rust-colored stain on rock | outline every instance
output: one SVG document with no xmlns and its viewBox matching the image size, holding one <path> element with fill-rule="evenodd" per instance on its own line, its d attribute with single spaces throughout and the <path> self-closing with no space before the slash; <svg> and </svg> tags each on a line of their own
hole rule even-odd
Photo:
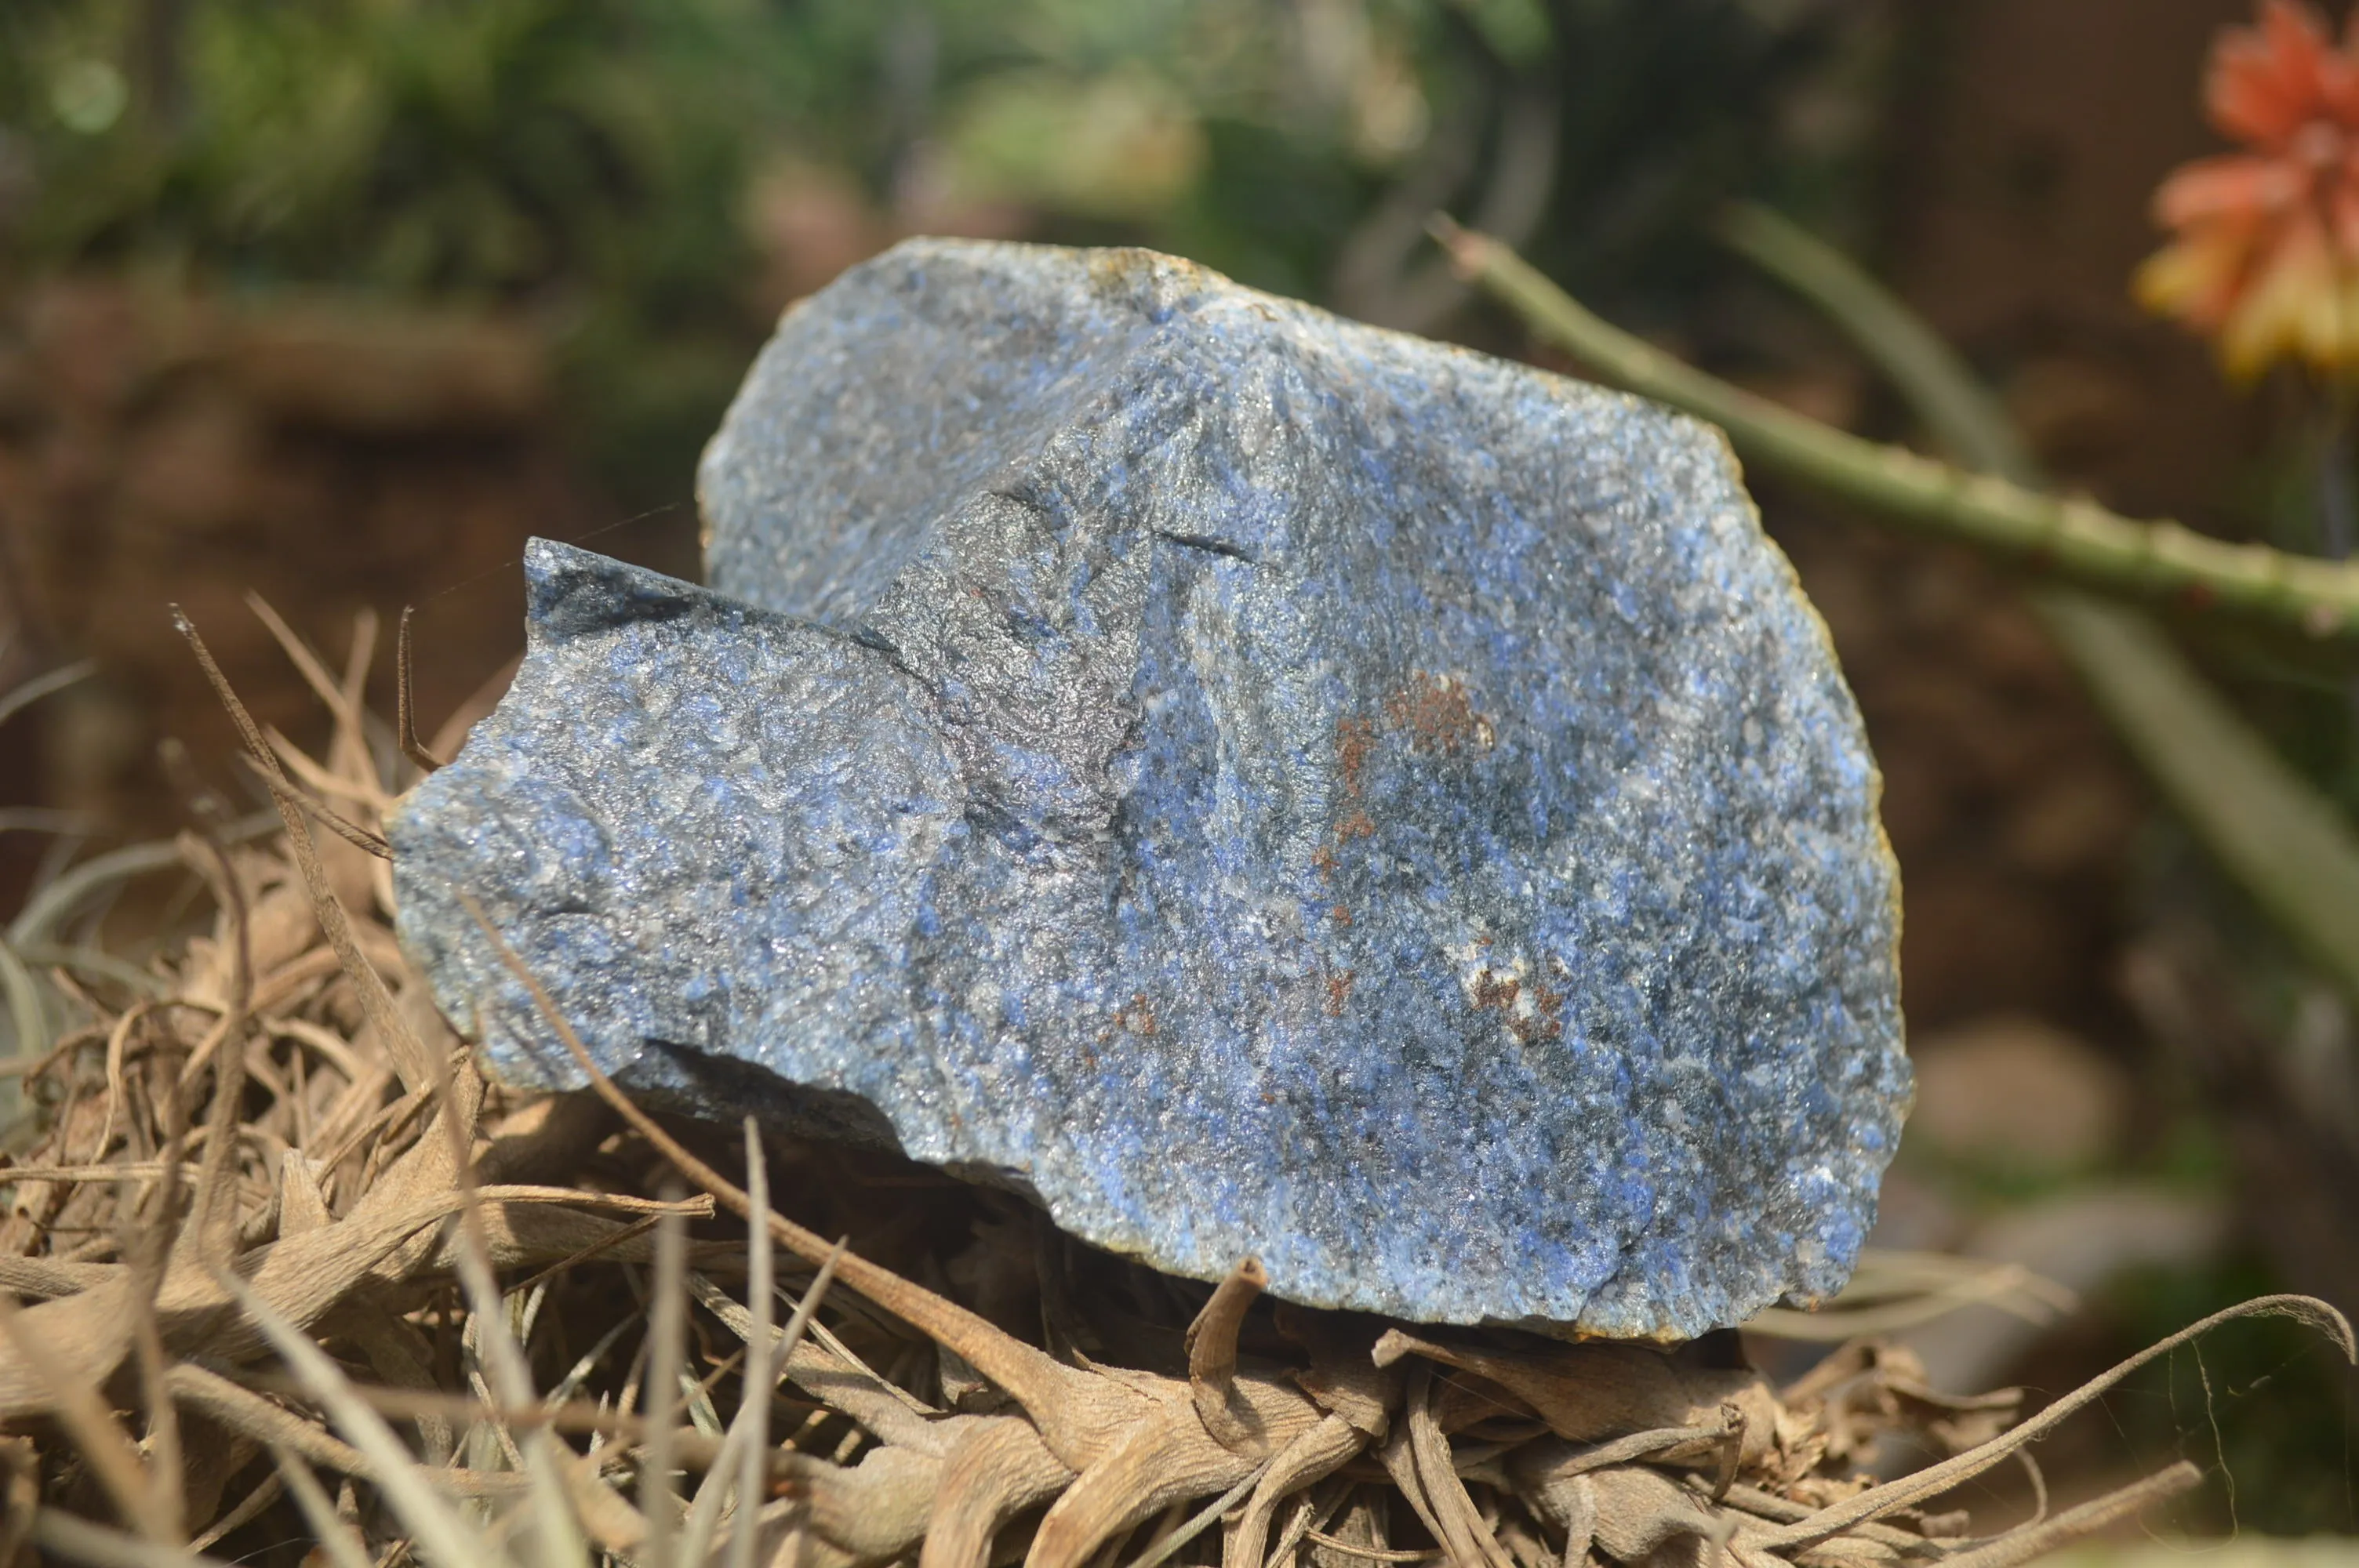
<svg viewBox="0 0 2359 1568">
<path fill-rule="evenodd" d="M 1394 729 L 1407 737 L 1412 749 L 1419 753 L 1454 755 L 1465 751 L 1488 752 L 1495 741 L 1495 730 L 1490 719 L 1473 708 L 1465 682 L 1456 676 L 1415 670 L 1408 684 L 1386 700 L 1384 714 Z"/>
</svg>

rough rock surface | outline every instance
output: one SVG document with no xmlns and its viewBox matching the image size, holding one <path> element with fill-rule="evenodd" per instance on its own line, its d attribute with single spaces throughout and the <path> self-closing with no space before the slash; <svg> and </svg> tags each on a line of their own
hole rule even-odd
<svg viewBox="0 0 2359 1568">
<path fill-rule="evenodd" d="M 1895 969 L 1896 874 L 1875 819 L 1876 775 L 1820 624 L 1757 523 L 1716 435 L 1661 408 L 1466 351 L 1351 324 L 1148 254 L 917 241 L 853 272 L 785 318 L 704 460 L 709 590 L 549 544 L 530 556 L 530 655 L 508 698 L 393 819 L 402 929 L 450 1011 L 511 1075 L 568 1083 L 575 1072 L 451 892 L 473 890 L 604 1062 L 645 1092 L 732 1118 L 751 1108 L 1034 1192 L 1071 1233 L 1203 1279 L 1256 1252 L 1282 1296 L 1431 1321 L 1531 1320 L 1604 1334 L 1690 1336 L 1847 1277 L 1908 1097 Z"/>
</svg>

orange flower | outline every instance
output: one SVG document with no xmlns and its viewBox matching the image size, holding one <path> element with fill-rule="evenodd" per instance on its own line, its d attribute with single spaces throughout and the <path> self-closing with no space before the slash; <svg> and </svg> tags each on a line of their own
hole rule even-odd
<svg viewBox="0 0 2359 1568">
<path fill-rule="evenodd" d="M 2320 15 L 2300 0 L 2264 0 L 2256 27 L 2223 29 L 2210 61 L 2204 104 L 2212 125 L 2252 150 L 2196 160 L 2174 171 L 2155 193 L 2155 217 L 2177 237 L 2139 268 L 2133 286 L 2140 303 L 2213 336 L 2230 375 L 2249 381 L 2280 357 L 2298 356 L 2322 373 L 2359 371 L 2359 11 L 2354 11 L 2338 47 Z"/>
</svg>

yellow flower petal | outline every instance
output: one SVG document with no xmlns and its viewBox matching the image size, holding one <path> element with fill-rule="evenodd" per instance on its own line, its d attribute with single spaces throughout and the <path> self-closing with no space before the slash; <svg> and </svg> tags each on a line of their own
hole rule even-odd
<svg viewBox="0 0 2359 1568">
<path fill-rule="evenodd" d="M 2239 258 L 2235 247 L 2192 238 L 2171 243 L 2147 258 L 2135 272 L 2132 281 L 2133 296 L 2141 307 L 2158 316 L 2198 317 L 2198 303 L 2216 296 L 2234 274 Z"/>
<path fill-rule="evenodd" d="M 2331 363 L 2338 350 L 2341 321 L 2334 262 L 2321 228 L 2313 222 L 2289 227 L 2222 326 L 2219 342 L 2220 354 L 2231 379 L 2250 383 L 2279 358 L 2297 354 L 2316 363 Z"/>
<path fill-rule="evenodd" d="M 2251 290 L 2232 308 L 2220 331 L 2217 347 L 2221 362 L 2231 381 L 2245 385 L 2256 380 L 2277 360 L 2291 350 L 2298 340 L 2299 302 L 2283 287 L 2275 286 L 2274 276 Z"/>
</svg>

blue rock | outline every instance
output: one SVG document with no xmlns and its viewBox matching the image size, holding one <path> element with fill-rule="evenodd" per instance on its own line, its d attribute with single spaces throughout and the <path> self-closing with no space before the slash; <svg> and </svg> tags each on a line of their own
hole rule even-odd
<svg viewBox="0 0 2359 1568">
<path fill-rule="evenodd" d="M 609 1068 L 647 1096 L 730 1119 L 748 1110 L 1031 1192 L 1071 1234 L 1209 1280 L 1254 1252 L 1284 1297 L 1433 1322 L 1513 1321 L 1614 1336 L 1685 1336 L 1840 1286 L 1854 1260 L 1910 1090 L 1897 1009 L 1896 872 L 1875 817 L 1877 778 L 1821 626 L 1757 522 L 1716 433 L 1654 406 L 1447 346 L 1357 326 L 1150 254 L 915 241 L 847 275 L 781 322 L 703 462 L 710 589 L 544 543 L 529 555 L 529 657 L 500 709 L 393 816 L 401 930 L 447 1011 L 511 1076 L 568 1085 L 575 1070 L 452 894 L 473 891 Z"/>
</svg>

